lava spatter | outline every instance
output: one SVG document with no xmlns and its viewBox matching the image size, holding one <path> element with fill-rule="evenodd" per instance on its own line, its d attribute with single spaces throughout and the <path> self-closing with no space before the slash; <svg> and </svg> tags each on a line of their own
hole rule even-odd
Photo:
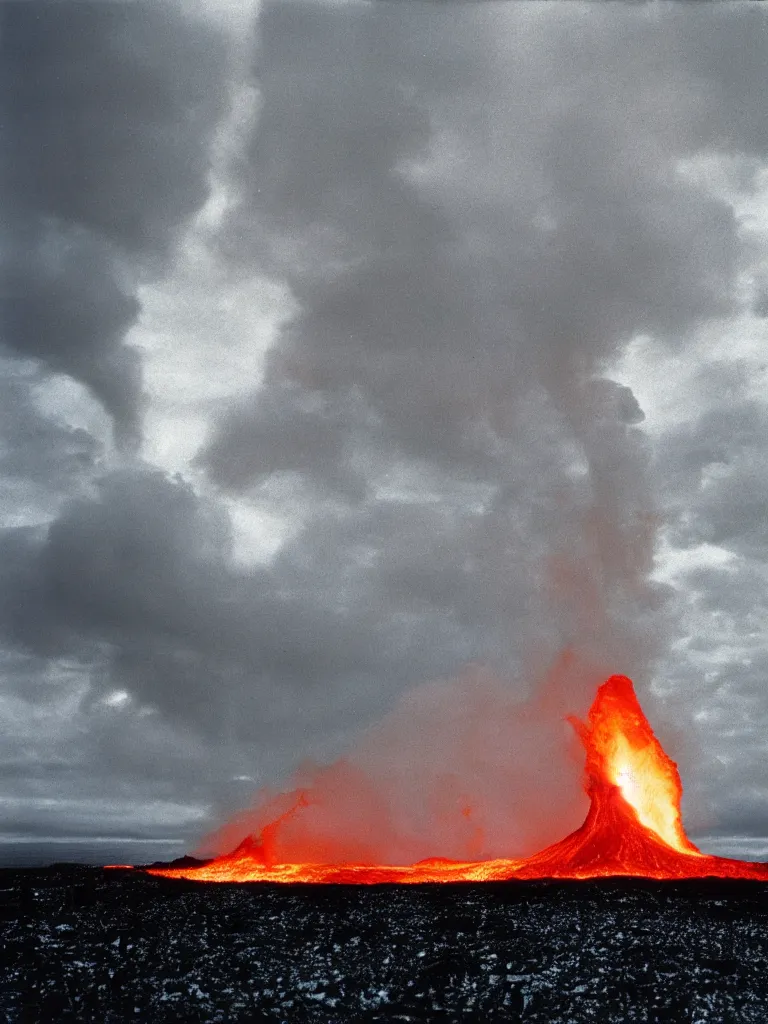
<svg viewBox="0 0 768 1024">
<path fill-rule="evenodd" d="M 152 868 L 149 873 L 163 877 L 222 882 L 399 883 L 477 881 L 548 878 L 584 879 L 619 875 L 661 879 L 705 877 L 768 879 L 768 866 L 702 854 L 686 836 L 681 817 L 682 786 L 677 767 L 662 748 L 640 706 L 630 678 L 615 674 L 600 686 L 585 723 L 572 719 L 586 752 L 584 784 L 591 806 L 581 827 L 558 842 L 525 859 L 461 862 L 435 857 L 409 865 L 337 863 L 274 863 L 269 855 L 272 838 L 284 815 L 272 822 L 256 837 L 249 837 L 235 850 L 200 867 Z M 298 813 L 308 798 L 303 794 L 287 814 Z"/>
</svg>

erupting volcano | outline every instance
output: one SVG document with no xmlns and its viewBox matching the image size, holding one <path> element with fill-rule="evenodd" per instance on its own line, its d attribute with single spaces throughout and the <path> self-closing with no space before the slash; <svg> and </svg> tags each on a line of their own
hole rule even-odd
<svg viewBox="0 0 768 1024">
<path fill-rule="evenodd" d="M 681 818 L 682 786 L 676 764 L 664 752 L 641 708 L 629 677 L 614 675 L 601 685 L 585 722 L 572 720 L 586 751 L 585 788 L 592 804 L 582 826 L 559 842 L 526 859 L 464 862 L 434 858 L 405 866 L 369 864 L 275 863 L 270 855 L 272 838 L 286 816 L 299 813 L 310 797 L 301 793 L 295 806 L 262 830 L 258 837 L 249 837 L 232 852 L 199 867 L 152 868 L 150 874 L 203 881 L 238 882 L 254 881 L 352 883 L 490 881 L 513 879 L 562 878 L 582 879 L 606 876 L 634 876 L 661 879 L 712 877 L 768 880 L 768 866 L 702 854 L 686 837 Z"/>
</svg>

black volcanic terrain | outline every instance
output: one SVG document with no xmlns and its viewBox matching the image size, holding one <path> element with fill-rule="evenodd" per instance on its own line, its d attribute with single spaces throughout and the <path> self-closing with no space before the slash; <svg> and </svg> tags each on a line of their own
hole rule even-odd
<svg viewBox="0 0 768 1024">
<path fill-rule="evenodd" d="M 358 887 L 206 884 L 160 879 L 133 872 L 57 866 L 48 870 L 0 871 L 1 932 L 0 1019 L 9 1023 L 66 1021 L 119 1022 L 271 1022 L 333 1024 L 344 1022 L 529 1022 L 539 1024 L 583 1024 L 587 1022 L 674 1022 L 678 1024 L 764 1024 L 768 1019 L 768 885 L 757 882 L 703 880 L 663 883 L 634 880 Z"/>
</svg>

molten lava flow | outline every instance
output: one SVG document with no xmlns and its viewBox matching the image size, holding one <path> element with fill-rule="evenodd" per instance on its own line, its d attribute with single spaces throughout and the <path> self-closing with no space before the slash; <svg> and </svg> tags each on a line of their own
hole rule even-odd
<svg viewBox="0 0 768 1024">
<path fill-rule="evenodd" d="M 201 867 L 152 868 L 150 874 L 204 881 L 247 881 L 351 883 L 480 881 L 545 878 L 587 878 L 622 875 L 667 879 L 711 876 L 768 880 L 768 866 L 701 854 L 684 833 L 680 808 L 682 787 L 676 764 L 663 751 L 637 700 L 630 678 L 614 675 L 600 687 L 585 723 L 571 719 L 586 749 L 585 788 L 592 803 L 583 825 L 561 841 L 526 859 L 462 862 L 433 858 L 405 866 L 368 864 L 274 863 L 270 854 L 280 824 L 308 804 L 308 794 L 300 793 L 295 804 L 266 827 L 257 838 L 249 837 L 234 851 Z"/>
</svg>

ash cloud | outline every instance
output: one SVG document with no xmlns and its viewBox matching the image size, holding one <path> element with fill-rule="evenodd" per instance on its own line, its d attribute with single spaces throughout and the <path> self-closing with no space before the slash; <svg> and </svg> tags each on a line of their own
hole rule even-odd
<svg viewBox="0 0 768 1024">
<path fill-rule="evenodd" d="M 563 646 L 573 646 L 588 665 L 570 699 L 578 705 L 601 670 L 622 664 L 644 684 L 665 644 L 662 588 L 649 583 L 658 524 L 640 408 L 630 391 L 605 378 L 606 369 L 632 335 L 643 333 L 679 350 L 705 321 L 733 313 L 742 246 L 732 208 L 681 174 L 683 161 L 725 149 L 746 159 L 765 152 L 764 126 L 755 99 L 761 69 L 748 10 L 648 17 L 647 12 L 558 12 L 558 20 L 453 9 L 447 29 L 442 13 L 421 9 L 405 19 L 398 9 L 272 3 L 263 8 L 256 68 L 264 107 L 243 171 L 244 200 L 234 211 L 224 253 L 287 279 L 300 307 L 270 356 L 264 388 L 223 421 L 200 462 L 220 485 L 239 491 L 265 487 L 282 474 L 305 476 L 342 502 L 334 537 L 313 536 L 328 568 L 346 566 L 362 540 L 369 571 L 404 604 L 429 603 L 432 616 L 459 622 L 470 655 L 532 675 Z M 382 509 L 382 461 L 424 481 L 423 491 L 445 495 L 457 478 L 488 489 L 468 531 L 451 531 L 440 516 L 418 510 L 427 527 L 414 549 L 405 548 L 406 526 L 385 537 L 369 528 Z M 561 456 L 550 461 L 526 418 L 532 416 Z M 748 58 L 736 82 L 728 68 L 729 55 L 743 44 Z M 521 475 L 520 449 L 528 445 L 535 478 Z M 505 614 L 516 635 L 511 643 L 501 639 Z M 494 44 L 507 31 L 510 53 Z M 304 467 L 294 453 L 316 453 Z"/>
</svg>

